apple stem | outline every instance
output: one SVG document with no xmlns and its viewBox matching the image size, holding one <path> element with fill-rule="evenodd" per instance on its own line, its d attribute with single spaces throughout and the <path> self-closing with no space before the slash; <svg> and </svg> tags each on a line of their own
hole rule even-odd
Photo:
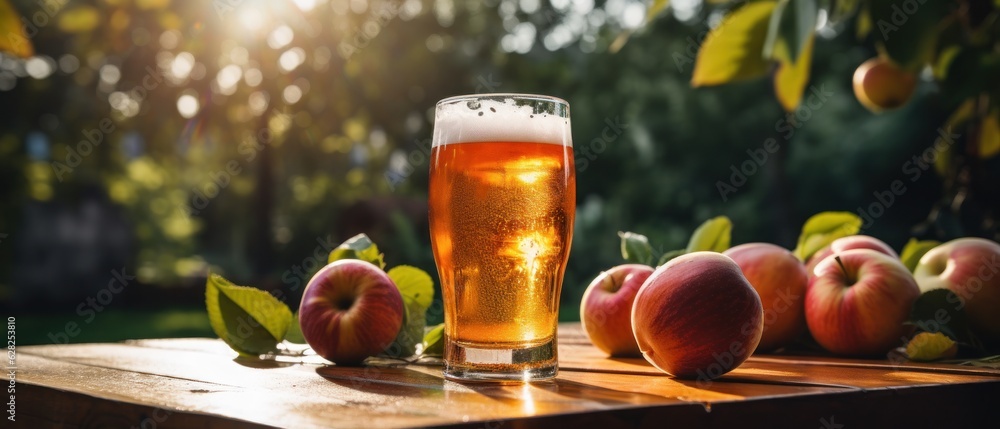
<svg viewBox="0 0 1000 429">
<path fill-rule="evenodd" d="M 834 258 L 840 267 L 845 277 L 845 279 L 849 278 L 849 275 L 847 270 L 839 255 L 838 255 L 834 257 Z"/>
</svg>

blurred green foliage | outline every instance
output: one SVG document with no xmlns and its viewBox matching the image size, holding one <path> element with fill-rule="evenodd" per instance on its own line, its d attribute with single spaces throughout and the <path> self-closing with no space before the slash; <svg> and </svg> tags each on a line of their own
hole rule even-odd
<svg viewBox="0 0 1000 429">
<path fill-rule="evenodd" d="M 574 240 L 564 288 L 562 320 L 575 320 L 582 291 L 598 271 L 621 263 L 618 230 L 646 234 L 658 253 L 684 247 L 695 226 L 721 214 L 733 220 L 732 242 L 768 241 L 791 247 L 806 217 L 823 210 L 865 211 L 894 180 L 904 180 L 907 189 L 863 230 L 899 248 L 911 237 L 943 239 L 961 235 L 997 236 L 997 160 L 977 166 L 964 183 L 947 183 L 931 170 L 915 179 L 901 168 L 933 143 L 947 112 L 937 87 L 925 81 L 908 107 L 878 117 L 868 113 L 853 98 L 850 76 L 856 66 L 876 54 L 871 40 L 857 41 L 853 24 L 832 25 L 817 34 L 806 96 L 819 100 L 787 114 L 777 102 L 767 77 L 719 87 L 692 89 L 689 84 L 699 43 L 726 6 L 678 1 L 642 30 L 644 4 L 634 1 L 510 1 L 214 0 L 208 3 L 159 0 L 12 1 L 28 21 L 50 14 L 30 37 L 37 56 L 24 61 L 3 53 L 0 69 L 0 233 L 0 284 L 8 301 L 17 299 L 17 264 L 49 255 L 18 254 L 30 207 L 72 207 L 93 189 L 123 211 L 130 237 L 127 262 L 144 287 L 200 287 L 209 268 L 238 282 L 295 293 L 296 266 L 307 276 L 320 267 L 309 259 L 359 232 L 367 232 L 385 253 L 387 265 L 410 264 L 435 274 L 426 223 L 427 150 L 435 101 L 447 96 L 479 92 L 527 92 L 559 96 L 570 102 L 578 172 L 578 209 Z M 623 31 L 635 31 L 619 52 L 607 49 Z M 721 193 L 719 183 L 731 183 L 736 192 Z M 48 265 L 55 270 L 69 261 L 56 258 Z M 79 143 L 100 134 L 101 144 Z M 766 151 L 771 138 L 778 150 Z"/>
</svg>

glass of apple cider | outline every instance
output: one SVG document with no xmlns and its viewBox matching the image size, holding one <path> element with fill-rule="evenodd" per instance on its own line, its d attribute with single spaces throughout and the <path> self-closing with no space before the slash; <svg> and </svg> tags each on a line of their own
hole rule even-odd
<svg viewBox="0 0 1000 429">
<path fill-rule="evenodd" d="M 441 281 L 445 313 L 445 376 L 450 379 L 472 381 L 530 381 L 554 378 L 557 371 L 557 331 L 559 298 L 572 237 L 575 211 L 575 175 L 568 103 L 555 97 L 513 94 L 492 94 L 451 97 L 437 103 L 432 147 L 429 186 L 429 216 L 433 251 Z"/>
</svg>

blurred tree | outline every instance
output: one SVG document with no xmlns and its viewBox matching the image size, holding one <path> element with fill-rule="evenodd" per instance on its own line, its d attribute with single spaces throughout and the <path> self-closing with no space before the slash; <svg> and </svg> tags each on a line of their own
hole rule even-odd
<svg viewBox="0 0 1000 429">
<path fill-rule="evenodd" d="M 19 282 L 29 259 L 33 270 L 61 270 L 81 252 L 100 252 L 109 256 L 86 276 L 48 281 L 77 294 L 105 284 L 109 267 L 128 266 L 141 282 L 165 286 L 201 285 L 209 267 L 239 283 L 291 290 L 319 266 L 312 256 L 360 231 L 372 233 L 391 265 L 407 262 L 435 274 L 425 222 L 429 143 L 434 102 L 449 95 L 480 92 L 537 92 L 570 100 L 578 173 L 578 219 L 563 298 L 565 318 L 573 319 L 584 288 L 598 270 L 620 263 L 617 230 L 644 232 L 661 251 L 682 247 L 694 227 L 711 216 L 725 214 L 734 220 L 734 242 L 769 241 L 790 246 L 802 222 L 816 211 L 867 208 L 893 180 L 905 180 L 908 189 L 865 230 L 900 247 L 950 183 L 928 172 L 913 180 L 899 166 L 934 142 L 937 127 L 955 111 L 936 86 L 922 80 L 908 106 L 880 116 L 869 115 L 854 98 L 849 77 L 856 66 L 875 53 L 872 40 L 856 41 L 857 20 L 818 20 L 831 6 L 818 6 L 808 78 L 801 83 L 807 101 L 813 87 L 823 96 L 790 112 L 759 80 L 775 73 L 772 62 L 757 78 L 722 86 L 691 88 L 699 52 L 731 6 L 677 1 L 644 27 L 646 4 L 632 0 L 584 1 L 321 0 L 174 2 L 166 0 L 10 0 L 34 51 L 0 57 L 0 234 L 0 284 L 23 291 L 35 286 Z M 982 224 L 996 209 L 996 194 L 982 193 L 963 204 L 980 204 L 981 209 L 950 217 L 945 209 L 926 235 L 995 235 L 996 224 Z M 108 229 L 86 226 L 86 207 L 97 207 L 125 231 L 124 246 L 100 249 L 81 237 L 80 228 L 109 241 Z M 26 254 L 26 226 L 33 217 L 40 233 L 58 237 Z M 749 161 L 753 169 L 730 194 L 718 189 Z M 985 185 L 997 174 L 996 157 L 982 161 Z M 61 230 L 39 212 L 60 213 L 70 226 Z M 632 38 L 614 54 L 609 49 L 624 31 Z M 770 138 L 781 148 L 756 163 Z M 10 26 L 12 14 L 0 8 L 0 25 Z M 981 23 L 995 32 L 995 20 Z"/>
</svg>

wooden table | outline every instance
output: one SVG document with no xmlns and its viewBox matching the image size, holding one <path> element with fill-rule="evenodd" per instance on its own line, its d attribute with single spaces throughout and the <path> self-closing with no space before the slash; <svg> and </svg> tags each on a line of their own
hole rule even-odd
<svg viewBox="0 0 1000 429">
<path fill-rule="evenodd" d="M 17 349 L 16 423 L 23 428 L 128 427 L 146 428 L 267 427 L 311 428 L 330 427 L 387 427 L 461 425 L 490 429 L 505 427 L 787 427 L 831 429 L 869 427 L 1000 427 L 1000 370 L 943 364 L 908 364 L 818 357 L 761 356 L 752 358 L 732 372 L 710 383 L 672 379 L 639 359 L 609 359 L 587 342 L 577 324 L 560 325 L 560 373 L 556 381 L 519 386 L 467 385 L 443 380 L 440 367 L 421 365 L 386 367 L 341 367 L 330 365 L 241 360 L 222 341 L 207 339 L 141 340 L 110 344 L 25 346 Z"/>
</svg>

